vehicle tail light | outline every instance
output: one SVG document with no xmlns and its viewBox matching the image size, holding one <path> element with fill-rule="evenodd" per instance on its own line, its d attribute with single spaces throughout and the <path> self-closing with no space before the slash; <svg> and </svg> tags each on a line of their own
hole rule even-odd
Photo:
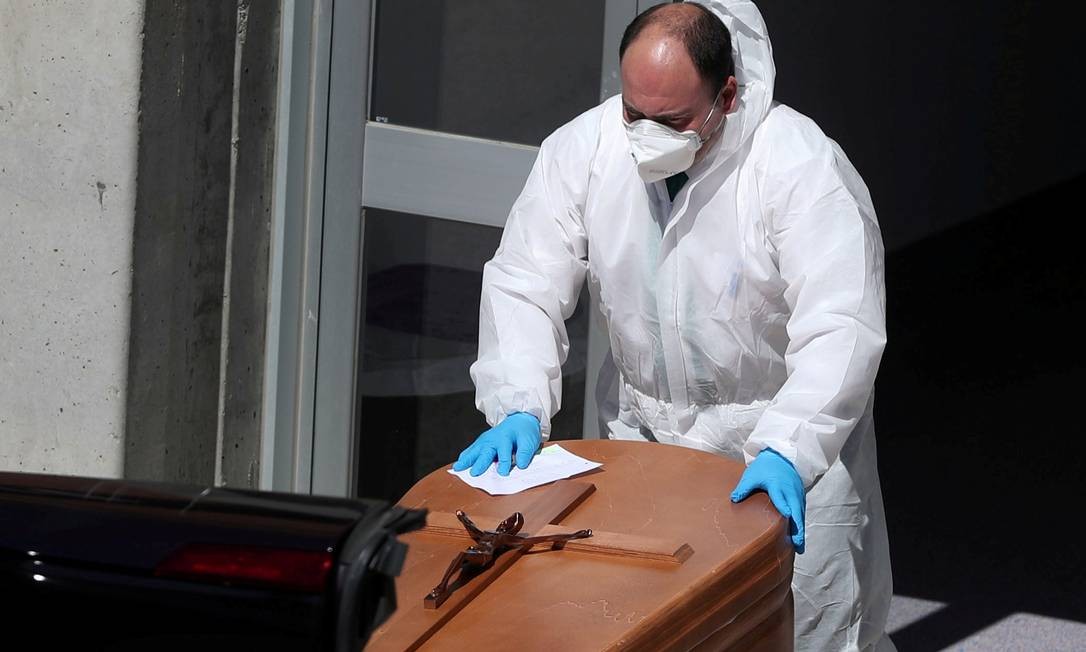
<svg viewBox="0 0 1086 652">
<path fill-rule="evenodd" d="M 331 552 L 323 552 L 242 546 L 199 544 L 187 544 L 160 563 L 155 570 L 156 576 L 225 584 L 248 585 L 315 593 L 323 591 L 326 585 L 327 576 L 333 565 L 333 558 Z"/>
</svg>

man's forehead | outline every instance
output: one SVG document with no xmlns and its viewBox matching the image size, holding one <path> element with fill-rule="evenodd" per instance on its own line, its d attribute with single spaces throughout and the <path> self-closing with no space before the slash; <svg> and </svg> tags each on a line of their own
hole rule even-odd
<svg viewBox="0 0 1086 652">
<path fill-rule="evenodd" d="M 696 74 L 696 69 L 685 44 L 676 36 L 664 30 L 656 28 L 646 28 L 634 41 L 630 43 L 621 60 L 621 68 L 639 71 L 654 68 L 667 68 L 672 72 L 686 73 L 691 72 Z"/>
<path fill-rule="evenodd" d="M 646 30 L 627 49 L 621 63 L 621 73 L 623 88 L 623 100 L 627 106 L 645 114 L 662 114 L 666 112 L 687 111 L 703 102 L 707 90 L 704 82 L 683 44 L 676 38 L 660 30 Z"/>
</svg>

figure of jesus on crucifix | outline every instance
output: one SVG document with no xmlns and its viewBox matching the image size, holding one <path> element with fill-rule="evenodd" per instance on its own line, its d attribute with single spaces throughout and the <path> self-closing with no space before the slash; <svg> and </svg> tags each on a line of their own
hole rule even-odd
<svg viewBox="0 0 1086 652">
<path fill-rule="evenodd" d="M 482 530 L 461 510 L 457 510 L 455 514 L 475 543 L 457 555 L 447 569 L 441 581 L 426 597 L 424 603 L 427 608 L 438 608 L 449 595 L 448 583 L 453 573 L 459 569 L 462 577 L 467 569 L 480 569 L 486 567 L 503 551 L 515 548 L 526 550 L 537 544 L 546 543 L 560 543 L 574 539 L 592 537 L 592 529 L 585 529 L 572 533 L 541 536 L 520 536 L 519 532 L 524 524 L 524 518 L 521 512 L 516 512 L 504 520 L 493 530 Z"/>
</svg>

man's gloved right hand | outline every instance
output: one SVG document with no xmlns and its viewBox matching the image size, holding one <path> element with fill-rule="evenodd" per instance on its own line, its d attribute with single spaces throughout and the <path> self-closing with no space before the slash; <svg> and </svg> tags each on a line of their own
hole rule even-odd
<svg viewBox="0 0 1086 652">
<path fill-rule="evenodd" d="M 476 441 L 462 452 L 452 467 L 455 472 L 471 467 L 470 475 L 475 476 L 481 475 L 497 457 L 498 462 L 498 473 L 503 476 L 510 474 L 514 448 L 517 467 L 521 469 L 527 468 L 532 458 L 540 446 L 542 439 L 539 420 L 531 414 L 519 412 L 509 415 L 498 424 L 481 434 Z"/>
</svg>

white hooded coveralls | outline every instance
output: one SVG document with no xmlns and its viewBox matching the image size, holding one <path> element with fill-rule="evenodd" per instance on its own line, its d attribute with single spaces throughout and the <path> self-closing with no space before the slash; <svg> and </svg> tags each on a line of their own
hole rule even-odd
<svg viewBox="0 0 1086 652">
<path fill-rule="evenodd" d="M 608 326 L 611 354 L 598 391 L 610 438 L 654 440 L 706 450 L 748 462 L 768 446 L 793 462 L 807 488 L 806 553 L 795 557 L 793 582 L 797 649 L 828 650 L 894 649 L 883 632 L 891 593 L 891 575 L 871 416 L 873 384 L 885 342 L 883 248 L 873 206 L 864 183 L 839 147 L 805 116 L 772 101 L 774 67 L 769 39 L 760 13 L 751 2 L 703 2 L 721 17 L 731 33 L 740 95 L 720 137 L 671 203 L 662 187 L 639 179 L 623 125 L 621 97 L 615 96 L 564 125 L 544 141 L 524 189 L 511 210 L 499 249 L 484 269 L 478 359 L 470 371 L 477 388 L 477 405 L 492 426 L 518 410 L 538 416 L 545 436 L 561 401 L 561 368 L 570 347 L 563 321 L 571 316 L 586 275 Z"/>
</svg>

